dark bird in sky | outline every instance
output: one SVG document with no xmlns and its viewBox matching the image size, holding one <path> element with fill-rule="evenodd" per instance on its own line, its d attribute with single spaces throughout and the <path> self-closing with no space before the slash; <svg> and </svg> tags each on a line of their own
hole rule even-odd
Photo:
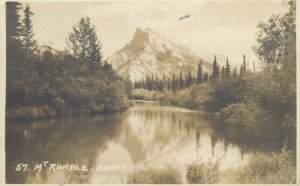
<svg viewBox="0 0 300 186">
<path fill-rule="evenodd" d="M 181 21 L 185 19 L 190 18 L 190 15 L 183 15 L 185 16 L 181 16 L 177 21 Z"/>
</svg>

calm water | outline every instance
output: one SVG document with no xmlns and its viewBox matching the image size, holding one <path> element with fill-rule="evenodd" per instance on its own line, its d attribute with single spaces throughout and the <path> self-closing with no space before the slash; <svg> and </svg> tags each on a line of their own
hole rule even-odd
<svg viewBox="0 0 300 186">
<path fill-rule="evenodd" d="M 172 166 L 181 172 L 184 180 L 187 164 L 195 160 L 212 161 L 221 160 L 221 170 L 242 166 L 247 163 L 250 153 L 257 150 L 266 151 L 278 149 L 279 139 L 269 139 L 265 141 L 258 141 L 241 134 L 238 130 L 226 131 L 205 117 L 204 113 L 176 107 L 164 106 L 158 103 L 144 102 L 136 102 L 130 109 L 121 113 L 115 113 L 83 118 L 64 118 L 59 120 L 41 121 L 26 123 L 6 123 L 6 183 L 126 183 L 127 175 L 133 170 L 152 167 L 157 168 L 163 168 L 167 166 Z M 75 164 L 80 166 L 86 165 L 88 171 L 50 169 L 49 163 L 41 169 L 34 170 L 35 166 L 46 161 L 52 164 L 70 165 Z M 18 163 L 29 164 L 25 172 L 23 168 L 19 171 L 16 170 Z"/>
</svg>

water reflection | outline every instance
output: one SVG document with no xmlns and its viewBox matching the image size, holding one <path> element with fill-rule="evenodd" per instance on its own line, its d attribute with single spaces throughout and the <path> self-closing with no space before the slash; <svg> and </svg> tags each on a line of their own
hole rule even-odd
<svg viewBox="0 0 300 186">
<path fill-rule="evenodd" d="M 133 107 L 125 112 L 101 115 L 96 117 L 76 118 L 67 118 L 56 120 L 22 123 L 6 123 L 6 183 L 126 183 L 128 171 L 148 167 L 161 168 L 170 163 L 185 176 L 186 164 L 197 159 L 207 161 L 221 159 L 221 169 L 225 170 L 229 168 L 240 166 L 246 163 L 250 152 L 258 150 L 268 151 L 274 147 L 271 141 L 266 141 L 266 145 L 260 146 L 258 142 L 248 136 L 243 136 L 237 131 L 227 131 L 206 118 L 203 113 L 175 107 L 165 106 L 155 103 L 135 103 Z M 58 171 L 54 172 L 44 169 L 40 172 L 34 171 L 19 172 L 15 170 L 17 163 L 29 163 L 33 165 L 44 161 L 48 161 L 53 163 L 86 165 L 91 168 L 97 165 L 126 165 L 126 171 L 97 172 L 93 171 Z"/>
</svg>

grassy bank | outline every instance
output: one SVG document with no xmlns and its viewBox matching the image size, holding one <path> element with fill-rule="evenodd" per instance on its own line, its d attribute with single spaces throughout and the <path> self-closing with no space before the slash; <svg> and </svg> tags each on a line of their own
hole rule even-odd
<svg viewBox="0 0 300 186">
<path fill-rule="evenodd" d="M 295 184 L 297 176 L 296 173 L 296 165 L 295 158 L 296 154 L 284 148 L 280 151 L 282 152 L 268 154 L 262 153 L 256 153 L 250 157 L 248 164 L 243 167 L 233 170 L 228 171 L 226 175 L 230 183 L 243 184 Z"/>
<path fill-rule="evenodd" d="M 218 183 L 220 178 L 219 177 L 220 172 L 219 169 L 220 164 L 219 161 L 215 162 L 210 161 L 212 162 L 205 163 L 197 161 L 195 161 L 187 166 L 187 170 L 186 177 L 188 183 L 193 184 L 209 184 Z"/>
<path fill-rule="evenodd" d="M 166 168 L 162 169 L 152 169 L 150 168 L 142 170 L 137 170 L 130 174 L 129 173 L 128 179 L 128 183 L 131 184 L 177 184 L 182 183 L 182 179 L 180 174 L 178 171 L 171 167 L 167 166 Z"/>
<path fill-rule="evenodd" d="M 268 153 L 257 152 L 251 155 L 248 163 L 244 166 L 234 169 L 229 169 L 222 171 L 220 169 L 221 161 L 211 162 L 207 162 L 195 161 L 187 165 L 186 176 L 186 182 L 190 184 L 266 184 L 296 184 L 296 171 L 295 152 L 287 150 L 284 146 L 280 152 Z M 163 169 L 153 169 L 149 168 L 135 171 L 128 175 L 128 183 L 133 184 L 174 184 L 183 183 L 180 172 L 170 167 Z"/>
</svg>

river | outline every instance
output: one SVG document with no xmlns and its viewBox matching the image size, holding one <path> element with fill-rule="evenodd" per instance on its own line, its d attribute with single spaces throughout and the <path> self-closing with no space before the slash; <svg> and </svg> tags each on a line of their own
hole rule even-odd
<svg viewBox="0 0 300 186">
<path fill-rule="evenodd" d="M 123 112 L 103 114 L 91 117 L 67 117 L 60 119 L 14 123 L 9 121 L 6 125 L 6 183 L 54 183 L 58 184 L 65 183 L 126 183 L 128 175 L 131 171 L 146 168 L 164 168 L 169 165 L 180 171 L 184 182 L 187 164 L 200 159 L 204 162 L 219 160 L 221 172 L 247 164 L 250 153 L 257 150 L 269 152 L 273 148 L 280 148 L 271 144 L 274 140 L 263 143 L 248 139 L 237 131 L 227 131 L 221 128 L 203 112 L 170 106 L 166 106 L 155 102 L 143 102 L 135 101 L 131 108 Z M 79 169 L 83 166 L 89 170 L 63 170 L 50 169 L 50 164 L 70 166 L 74 164 Z M 45 167 L 35 167 L 45 161 Z M 28 164 L 25 170 L 23 165 Z"/>
</svg>

